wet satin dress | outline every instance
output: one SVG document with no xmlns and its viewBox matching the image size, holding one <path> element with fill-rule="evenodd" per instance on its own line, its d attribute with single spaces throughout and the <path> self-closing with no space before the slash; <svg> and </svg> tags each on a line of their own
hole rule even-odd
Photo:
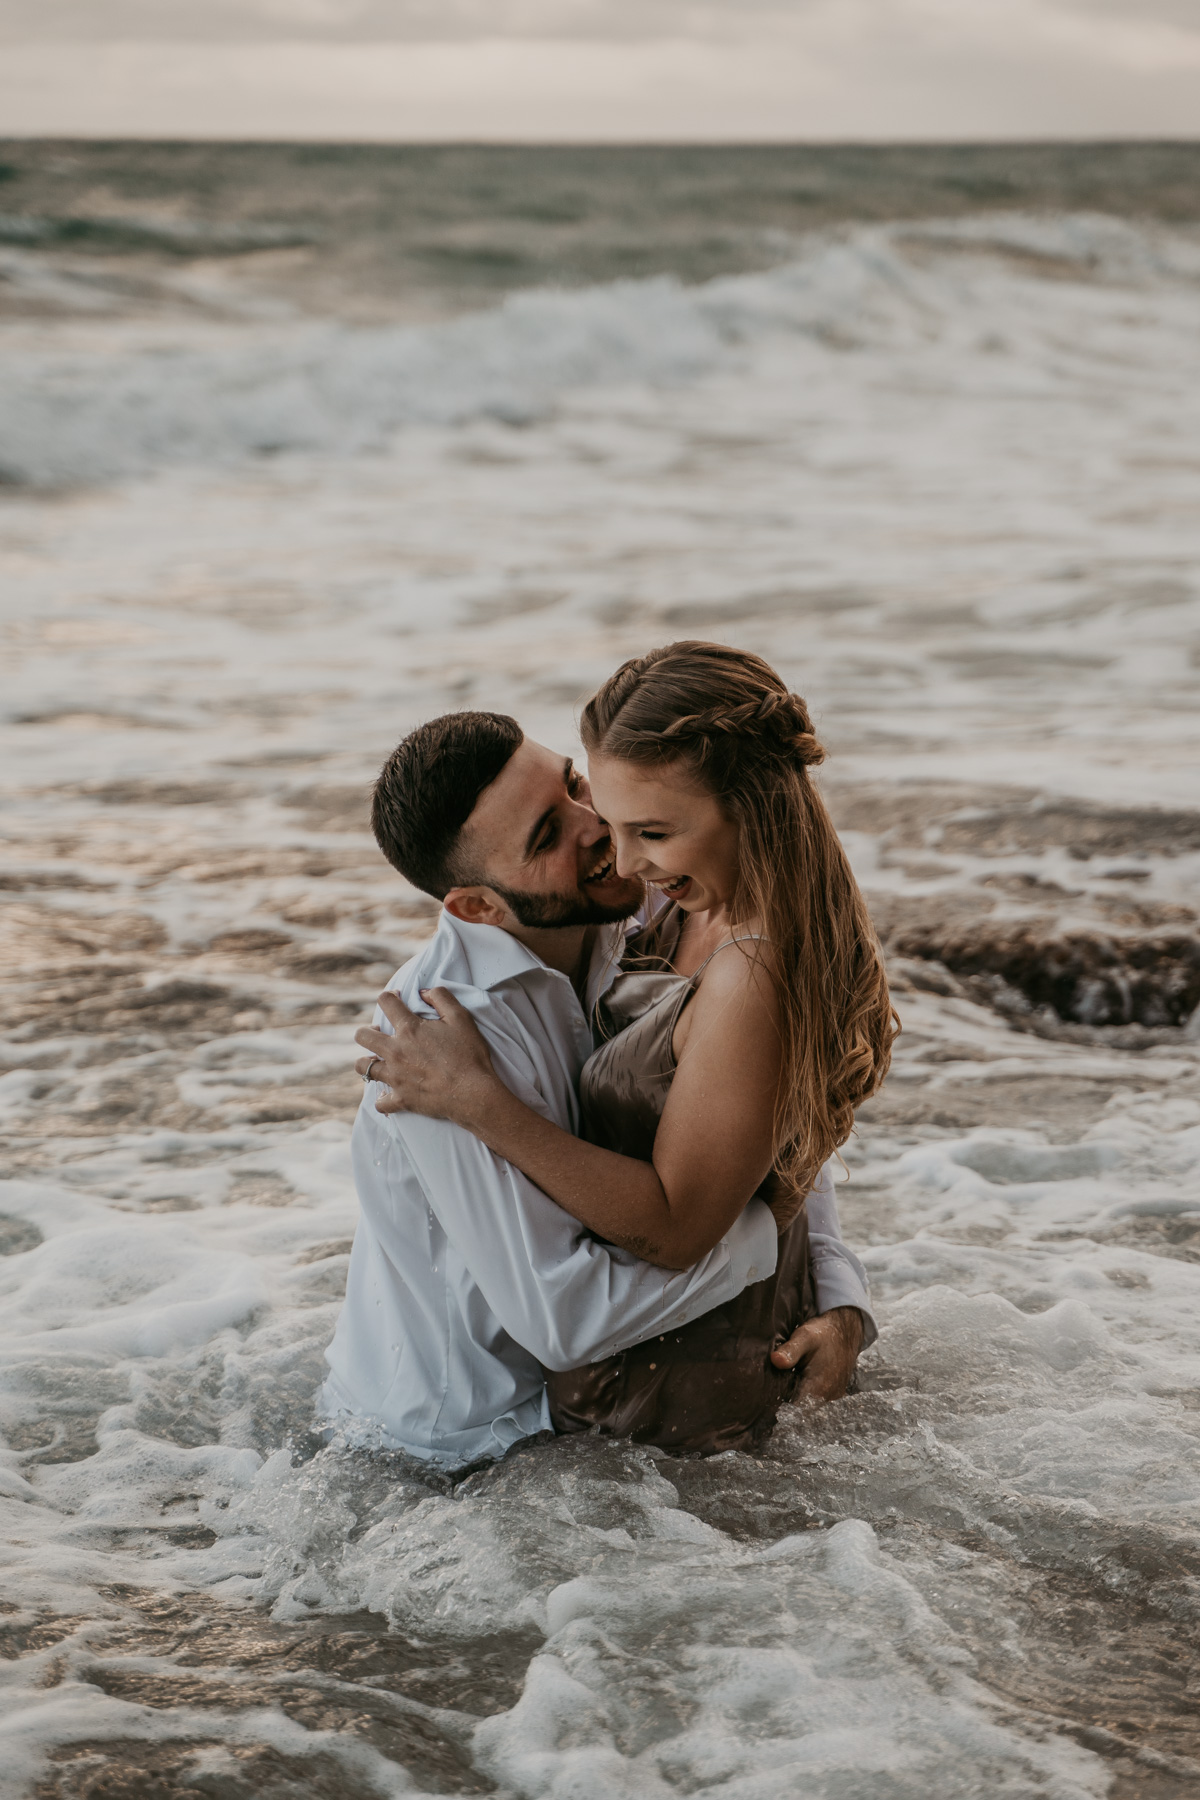
<svg viewBox="0 0 1200 1800">
<path fill-rule="evenodd" d="M 568 1372 L 546 1372 L 553 1427 L 563 1433 L 590 1431 L 670 1448 L 708 1453 L 755 1447 L 772 1428 L 779 1406 L 793 1395 L 799 1372 L 775 1369 L 768 1353 L 815 1310 L 808 1250 L 808 1221 L 803 1210 L 781 1238 L 775 1274 L 685 1326 L 593 1364 Z M 683 922 L 677 908 L 652 930 L 632 939 L 615 982 L 601 1004 L 595 1027 L 602 1042 L 582 1068 L 580 1087 L 583 1137 L 615 1152 L 648 1161 L 674 1074 L 673 1033 L 711 957 L 685 978 L 667 967 Z"/>
</svg>

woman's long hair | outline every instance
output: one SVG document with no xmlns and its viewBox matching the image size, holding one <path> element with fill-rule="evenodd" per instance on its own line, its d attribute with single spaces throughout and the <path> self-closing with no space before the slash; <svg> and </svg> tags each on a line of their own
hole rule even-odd
<svg viewBox="0 0 1200 1800">
<path fill-rule="evenodd" d="M 881 949 L 843 848 L 808 770 L 825 759 L 804 703 L 757 655 L 712 643 L 684 640 L 625 663 L 589 701 L 582 714 L 581 735 L 587 752 L 649 766 L 681 765 L 704 785 L 739 828 L 737 886 L 730 913 L 735 924 L 756 919 L 769 944 L 779 998 L 782 1062 L 775 1117 L 774 1166 L 807 1193 L 825 1161 L 851 1134 L 856 1106 L 876 1090 L 886 1075 L 898 1022 L 891 1004 Z"/>
</svg>

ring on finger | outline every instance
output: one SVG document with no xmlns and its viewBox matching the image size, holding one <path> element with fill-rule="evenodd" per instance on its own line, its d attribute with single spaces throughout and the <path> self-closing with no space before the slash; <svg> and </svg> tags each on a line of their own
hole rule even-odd
<svg viewBox="0 0 1200 1800">
<path fill-rule="evenodd" d="M 375 1063 L 381 1060 L 377 1054 L 369 1060 L 366 1071 L 361 1076 L 364 1085 L 370 1085 L 374 1078 L 371 1072 Z"/>
</svg>

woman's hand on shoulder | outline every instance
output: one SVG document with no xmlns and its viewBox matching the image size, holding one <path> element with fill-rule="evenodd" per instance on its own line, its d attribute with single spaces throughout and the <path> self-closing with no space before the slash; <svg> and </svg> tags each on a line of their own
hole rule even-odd
<svg viewBox="0 0 1200 1800">
<path fill-rule="evenodd" d="M 393 1036 L 368 1026 L 355 1032 L 355 1040 L 367 1053 L 354 1064 L 357 1072 L 366 1079 L 384 1085 L 387 1091 L 375 1099 L 379 1113 L 407 1112 L 444 1119 L 470 1129 L 477 1110 L 497 1081 L 486 1042 L 467 1010 L 445 989 L 422 991 L 422 997 L 439 1014 L 436 1021 L 424 1018 L 408 1009 L 393 991 L 381 993 L 378 1004 L 395 1029 Z"/>
</svg>

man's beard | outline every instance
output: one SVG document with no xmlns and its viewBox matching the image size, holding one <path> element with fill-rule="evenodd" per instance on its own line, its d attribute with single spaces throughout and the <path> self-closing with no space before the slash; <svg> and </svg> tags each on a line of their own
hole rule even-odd
<svg viewBox="0 0 1200 1800">
<path fill-rule="evenodd" d="M 528 929 L 565 928 L 618 922 L 631 918 L 642 904 L 642 892 L 619 904 L 606 904 L 591 897 L 582 889 L 556 894 L 534 894 L 501 887 L 490 881 L 489 887 L 503 899 L 519 923 Z"/>
</svg>

